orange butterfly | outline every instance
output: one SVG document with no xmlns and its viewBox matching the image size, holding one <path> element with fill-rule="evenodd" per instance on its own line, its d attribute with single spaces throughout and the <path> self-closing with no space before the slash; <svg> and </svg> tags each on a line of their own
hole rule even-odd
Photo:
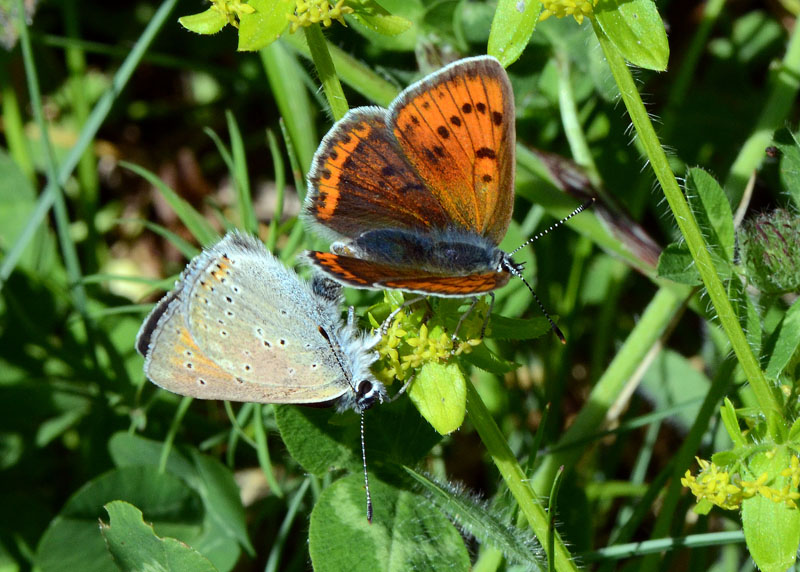
<svg viewBox="0 0 800 572">
<path fill-rule="evenodd" d="M 352 287 L 373 289 L 388 288 L 440 296 L 464 297 L 490 292 L 506 284 L 512 274 L 522 279 L 522 266 L 498 247 L 508 228 L 513 211 L 515 154 L 515 112 L 513 92 L 504 67 L 493 57 L 481 56 L 459 60 L 404 90 L 387 109 L 376 107 L 355 108 L 331 128 L 316 152 L 308 179 L 309 187 L 302 217 L 319 233 L 335 241 L 328 252 L 307 251 L 306 258 L 332 278 Z"/>
</svg>

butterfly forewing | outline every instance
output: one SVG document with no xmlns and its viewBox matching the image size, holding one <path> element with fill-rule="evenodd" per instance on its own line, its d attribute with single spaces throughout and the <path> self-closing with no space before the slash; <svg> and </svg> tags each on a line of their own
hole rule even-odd
<svg viewBox="0 0 800 572">
<path fill-rule="evenodd" d="M 360 108 L 350 112 L 330 130 L 315 155 L 309 179 L 310 191 L 305 208 L 305 216 L 323 225 L 337 236 L 354 237 L 366 230 L 391 226 L 401 228 L 442 228 L 447 224 L 448 217 L 438 200 L 430 191 L 405 159 L 393 136 L 386 126 L 386 110 L 379 108 Z"/>
<path fill-rule="evenodd" d="M 506 73 L 498 62 L 492 58 L 478 57 L 459 61 L 404 91 L 391 107 L 389 123 L 405 157 L 446 211 L 453 224 L 491 239 L 497 245 L 504 236 L 513 210 L 514 149 L 515 139 L 513 94 Z"/>
</svg>

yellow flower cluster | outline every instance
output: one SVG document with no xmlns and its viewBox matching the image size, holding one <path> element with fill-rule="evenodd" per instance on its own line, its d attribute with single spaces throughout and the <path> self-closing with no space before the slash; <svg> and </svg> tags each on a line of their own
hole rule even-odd
<svg viewBox="0 0 800 572">
<path fill-rule="evenodd" d="M 255 12 L 254 8 L 238 0 L 211 0 L 212 8 L 213 9 L 223 14 L 231 25 L 238 28 L 238 20 L 242 14 L 251 14 Z"/>
<path fill-rule="evenodd" d="M 724 509 L 733 510 L 740 508 L 742 500 L 758 495 L 778 503 L 784 503 L 791 508 L 798 508 L 795 500 L 800 499 L 800 495 L 797 491 L 800 481 L 800 459 L 796 456 L 792 456 L 790 465 L 779 474 L 784 477 L 790 477 L 790 482 L 779 489 L 768 486 L 769 475 L 765 472 L 753 481 L 742 480 L 737 474 L 732 475 L 709 461 L 697 458 L 700 470 L 696 478 L 688 469 L 680 482 L 691 491 L 698 501 L 706 500 L 711 503 Z"/>
<path fill-rule="evenodd" d="M 395 317 L 386 334 L 377 348 L 379 355 L 375 373 L 377 378 L 387 383 L 396 379 L 402 382 L 407 381 L 419 367 L 429 362 L 446 362 L 456 356 L 469 352 L 483 341 L 475 335 L 480 332 L 487 307 L 482 313 L 477 307 L 462 325 L 461 331 L 468 339 L 456 341 L 455 345 L 450 335 L 438 323 L 436 317 L 423 321 L 426 308 L 410 313 L 401 310 Z"/>
<path fill-rule="evenodd" d="M 591 18 L 593 13 L 593 8 L 597 5 L 597 0 L 543 0 L 543 4 L 544 10 L 540 13 L 539 21 L 543 21 L 552 16 L 559 18 L 573 16 L 580 25 L 585 17 Z"/>
<path fill-rule="evenodd" d="M 325 27 L 329 27 L 334 20 L 346 26 L 343 16 L 354 12 L 352 7 L 344 5 L 345 0 L 338 0 L 335 5 L 331 5 L 328 0 L 297 0 L 295 14 L 288 15 L 291 23 L 291 32 L 293 33 L 301 27 L 306 27 L 316 23 L 322 22 Z"/>
</svg>

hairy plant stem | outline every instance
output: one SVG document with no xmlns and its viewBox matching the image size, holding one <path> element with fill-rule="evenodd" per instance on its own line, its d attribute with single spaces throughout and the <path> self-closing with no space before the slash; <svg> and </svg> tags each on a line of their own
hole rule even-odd
<svg viewBox="0 0 800 572">
<path fill-rule="evenodd" d="M 639 139 L 673 213 L 717 313 L 719 321 L 727 336 L 762 410 L 782 417 L 781 407 L 748 343 L 734 310 L 727 296 L 725 287 L 716 272 L 710 254 L 691 210 L 669 165 L 667 158 L 656 134 L 626 62 L 597 23 L 593 21 L 593 27 L 618 87 Z"/>
</svg>

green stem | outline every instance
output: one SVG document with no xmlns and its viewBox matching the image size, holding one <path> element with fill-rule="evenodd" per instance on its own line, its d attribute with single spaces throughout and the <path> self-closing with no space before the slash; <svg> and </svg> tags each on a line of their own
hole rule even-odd
<svg viewBox="0 0 800 572">
<path fill-rule="evenodd" d="M 467 381 L 467 410 L 471 421 L 509 489 L 529 523 L 534 533 L 540 540 L 548 538 L 549 520 L 546 510 L 539 501 L 525 474 L 513 454 L 509 446 L 471 382 Z M 577 567 L 558 533 L 554 531 L 554 554 L 556 570 L 577 572 Z"/>
<path fill-rule="evenodd" d="M 285 47 L 282 42 L 274 42 L 258 52 L 270 86 L 270 92 L 276 103 L 286 129 L 290 137 L 292 146 L 290 152 L 294 152 L 304 172 L 309 169 L 313 155 L 319 142 L 314 119 L 316 110 L 311 103 L 310 97 L 303 80 L 304 71 L 298 61 L 297 56 Z M 297 34 L 290 34 L 291 38 Z"/>
<path fill-rule="evenodd" d="M 589 562 L 604 560 L 621 560 L 652 553 L 662 553 L 669 550 L 685 549 L 708 547 L 718 547 L 730 544 L 745 542 L 744 532 L 739 531 L 731 532 L 718 532 L 646 541 L 642 541 L 621 545 L 617 545 L 587 553 L 581 554 L 581 558 Z"/>
<path fill-rule="evenodd" d="M 95 219 L 98 207 L 99 189 L 99 177 L 94 151 L 90 146 L 82 156 L 77 169 L 81 192 L 78 215 L 87 224 L 88 238 L 83 249 L 84 261 L 90 261 L 89 268 L 94 272 L 97 266 L 96 255 L 97 251 L 96 246 L 97 234 Z M 84 126 L 90 114 L 90 105 L 86 91 L 87 77 L 85 53 L 79 45 L 72 43 L 65 48 L 65 58 L 70 75 L 71 101 L 75 116 L 76 128 Z M 80 35 L 78 5 L 77 0 L 69 0 L 65 5 L 65 27 L 70 38 L 75 40 Z"/>
<path fill-rule="evenodd" d="M 304 480 L 298 489 L 294 494 L 287 509 L 286 514 L 271 548 L 267 563 L 265 567 L 265 572 L 277 572 L 281 554 L 285 547 L 286 542 L 291 531 L 301 504 L 314 478 L 308 475 Z"/>
<path fill-rule="evenodd" d="M 70 233 L 70 219 L 61 184 L 58 179 L 58 166 L 56 156 L 50 139 L 48 126 L 44 116 L 43 106 L 28 27 L 25 21 L 25 12 L 23 0 L 18 0 L 17 5 L 19 19 L 18 23 L 25 70 L 31 104 L 36 123 L 40 131 L 44 150 L 45 167 L 49 184 L 53 182 L 54 206 L 54 216 L 62 254 L 70 283 L 70 293 L 74 306 L 81 316 L 86 333 L 88 350 L 95 363 L 97 363 L 96 345 L 94 341 L 93 328 L 88 314 L 87 299 L 82 279 L 82 272 L 76 247 Z"/>
<path fill-rule="evenodd" d="M 291 136 L 285 126 L 285 122 L 281 121 L 281 126 L 289 158 L 292 174 L 297 192 L 302 202 L 306 195 L 306 188 L 302 170 L 297 155 L 293 151 Z M 280 253 L 280 258 L 283 262 L 288 263 L 294 259 L 297 250 L 305 234 L 303 225 L 296 221 Z"/>
<path fill-rule="evenodd" d="M 318 23 L 305 28 L 305 37 L 315 66 L 334 118 L 337 121 L 343 117 L 349 109 L 346 99 L 323 34 Z"/>
<path fill-rule="evenodd" d="M 573 92 L 570 74 L 571 68 L 568 55 L 559 49 L 555 54 L 556 60 L 556 68 L 559 74 L 558 92 L 560 113 L 563 127 L 575 162 L 583 168 L 588 178 L 595 187 L 601 188 L 601 179 L 582 128 Z"/>
<path fill-rule="evenodd" d="M 263 404 L 255 404 L 255 411 L 253 417 L 253 425 L 255 440 L 257 445 L 256 449 L 258 461 L 267 482 L 272 492 L 278 497 L 282 498 L 284 494 L 275 476 L 268 447 L 266 433 L 264 427 Z"/>
<path fill-rule="evenodd" d="M 178 430 L 180 426 L 181 422 L 193 400 L 191 397 L 183 397 L 180 402 L 177 409 L 167 434 L 162 448 L 158 466 L 158 473 L 165 473 L 169 456 Z"/>
<path fill-rule="evenodd" d="M 280 148 L 276 137 L 272 131 L 268 129 L 267 134 L 267 139 L 273 163 L 275 176 L 276 199 L 274 212 L 269 227 L 269 232 L 266 244 L 269 251 L 274 252 L 277 243 L 278 235 L 278 225 L 283 214 L 284 200 L 286 184 L 286 177 L 284 161 L 281 155 Z"/>
<path fill-rule="evenodd" d="M 243 228 L 249 232 L 254 233 L 258 232 L 258 222 L 254 211 L 244 143 L 234 116 L 230 110 L 226 110 L 225 114 L 231 143 L 232 164 L 233 168 L 231 174 L 233 178 L 238 197 L 238 204 L 240 212 L 240 222 Z"/>
<path fill-rule="evenodd" d="M 671 170 L 666 156 L 656 134 L 626 62 L 599 26 L 593 21 L 593 27 L 645 152 L 666 197 L 717 313 L 720 322 L 731 343 L 735 353 L 763 411 L 773 411 L 782 416 L 780 404 L 769 385 L 749 345 L 721 281 L 715 270 L 711 257 L 691 210 Z"/>
<path fill-rule="evenodd" d="M 397 87 L 359 60 L 355 58 L 336 46 L 328 43 L 327 47 L 339 76 L 349 87 L 363 96 L 379 105 L 387 107 L 400 91 Z M 311 58 L 311 52 L 304 36 L 299 34 L 289 34 L 280 39 L 306 58 Z"/>
<path fill-rule="evenodd" d="M 557 506 L 558 494 L 563 478 L 564 468 L 560 467 L 556 474 L 550 493 L 548 501 L 548 507 L 547 511 L 549 520 L 547 544 L 548 568 L 549 572 L 555 570 L 555 558 L 554 560 L 556 531 L 555 526 L 555 520 L 557 512 Z"/>
<path fill-rule="evenodd" d="M 14 161 L 29 180 L 35 182 L 36 178 L 35 168 L 29 152 L 27 140 L 24 129 L 24 125 L 18 99 L 8 72 L 9 61 L 5 60 L 0 63 L 0 104 L 2 108 L 2 117 L 5 136 L 9 152 Z"/>
<path fill-rule="evenodd" d="M 766 155 L 764 150 L 771 143 L 774 131 L 782 125 L 787 118 L 797 97 L 800 86 L 800 26 L 795 25 L 784 59 L 781 64 L 771 71 L 770 82 L 771 90 L 765 102 L 753 132 L 744 144 L 732 166 L 724 185 L 725 190 L 732 205 L 736 206 L 740 201 L 752 172 L 758 167 Z"/>
</svg>

